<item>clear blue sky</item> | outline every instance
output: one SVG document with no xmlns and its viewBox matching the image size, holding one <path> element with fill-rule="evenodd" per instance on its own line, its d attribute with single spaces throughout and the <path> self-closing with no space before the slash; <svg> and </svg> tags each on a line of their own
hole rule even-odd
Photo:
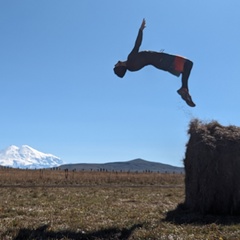
<svg viewBox="0 0 240 240">
<path fill-rule="evenodd" d="M 120 1 L 104 0 L 100 1 L 86 0 L 43 0 L 39 1 L 25 0 L 0 0 L 0 82 L 0 106 L 1 110 L 0 125 L 0 150 L 12 145 L 21 145 L 26 144 L 42 152 L 54 154 L 67 163 L 125 161 L 138 158 L 181 166 L 188 137 L 187 133 L 189 122 L 193 117 L 205 121 L 215 120 L 224 125 L 240 125 L 239 103 L 240 99 L 240 81 L 239 77 L 240 63 L 240 16 L 240 0 L 223 1 L 211 0 L 196 1 L 188 0 L 179 1 L 173 0 L 164 1 L 126 0 Z M 119 60 L 125 60 L 135 41 L 142 18 L 146 18 L 146 26 L 141 50 L 165 50 L 165 52 L 185 56 L 193 61 L 194 65 L 189 81 L 190 93 L 197 106 L 193 108 L 188 107 L 176 92 L 182 79 L 149 66 L 138 72 L 128 74 L 122 79 L 115 76 L 112 70 L 115 63 Z"/>
</svg>

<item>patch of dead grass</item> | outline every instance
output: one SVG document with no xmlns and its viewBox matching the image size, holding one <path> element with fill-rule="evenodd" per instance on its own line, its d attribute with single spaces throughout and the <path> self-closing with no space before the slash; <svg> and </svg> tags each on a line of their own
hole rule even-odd
<svg viewBox="0 0 240 240">
<path fill-rule="evenodd" d="M 33 179 L 34 184 L 32 187 L 26 182 L 26 186 L 20 181 L 21 185 L 20 187 L 10 182 L 6 182 L 12 187 L 1 187 L 0 204 L 0 239 L 111 239 L 166 239 L 170 240 L 179 239 L 216 239 L 220 240 L 231 239 L 239 239 L 240 230 L 238 221 L 234 221 L 230 224 L 222 224 L 212 221 L 208 223 L 177 223 L 173 221 L 166 221 L 166 215 L 171 211 L 177 208 L 178 204 L 184 201 L 184 196 L 183 177 L 175 175 L 170 177 L 168 176 L 160 183 L 155 180 L 157 176 L 133 175 L 134 181 L 129 182 L 130 176 L 126 174 L 118 178 L 118 182 L 111 180 L 111 184 L 103 179 L 109 179 L 109 176 L 100 175 L 101 182 L 92 184 L 90 176 L 86 177 L 86 183 L 82 179 L 80 184 L 78 183 L 77 188 L 65 180 L 64 186 L 51 183 L 56 181 L 56 177 L 41 185 L 37 185 L 37 181 Z M 139 183 L 144 179 L 137 179 L 136 176 L 148 179 L 145 185 Z M 154 179 L 151 183 L 150 179 Z"/>
</svg>

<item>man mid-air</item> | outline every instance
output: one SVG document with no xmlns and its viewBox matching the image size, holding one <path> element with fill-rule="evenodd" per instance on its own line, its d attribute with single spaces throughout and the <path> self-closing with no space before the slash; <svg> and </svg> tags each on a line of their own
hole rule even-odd
<svg viewBox="0 0 240 240">
<path fill-rule="evenodd" d="M 188 105 L 195 108 L 195 103 L 193 102 L 191 97 L 189 93 L 188 84 L 188 80 L 193 64 L 193 62 L 187 59 L 180 56 L 172 55 L 163 52 L 147 51 L 139 51 L 142 41 L 143 34 L 143 30 L 146 24 L 145 19 L 143 19 L 141 26 L 139 30 L 137 38 L 133 49 L 128 56 L 127 61 L 118 61 L 114 68 L 114 71 L 116 75 L 122 78 L 125 74 L 127 70 L 132 71 L 137 71 L 146 66 L 151 65 L 157 68 L 168 72 L 178 77 L 182 74 L 182 86 L 177 92 Z"/>
</svg>

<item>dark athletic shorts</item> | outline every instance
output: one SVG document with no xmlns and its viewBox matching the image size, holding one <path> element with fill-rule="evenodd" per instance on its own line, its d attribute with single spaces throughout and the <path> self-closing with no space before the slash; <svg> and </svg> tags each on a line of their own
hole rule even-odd
<svg viewBox="0 0 240 240">
<path fill-rule="evenodd" d="M 184 65 L 186 61 L 186 59 L 180 56 L 175 56 L 173 63 L 173 65 L 171 69 L 170 68 L 169 72 L 176 76 L 181 76 L 179 75 L 183 72 L 184 68 Z"/>
</svg>

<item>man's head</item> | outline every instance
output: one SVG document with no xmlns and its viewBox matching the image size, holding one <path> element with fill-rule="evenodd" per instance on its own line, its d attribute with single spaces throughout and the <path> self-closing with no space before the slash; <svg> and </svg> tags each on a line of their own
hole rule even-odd
<svg viewBox="0 0 240 240">
<path fill-rule="evenodd" d="M 118 77 L 123 78 L 127 70 L 126 63 L 126 62 L 117 61 L 119 62 L 116 64 L 115 63 L 114 72 Z"/>
</svg>

